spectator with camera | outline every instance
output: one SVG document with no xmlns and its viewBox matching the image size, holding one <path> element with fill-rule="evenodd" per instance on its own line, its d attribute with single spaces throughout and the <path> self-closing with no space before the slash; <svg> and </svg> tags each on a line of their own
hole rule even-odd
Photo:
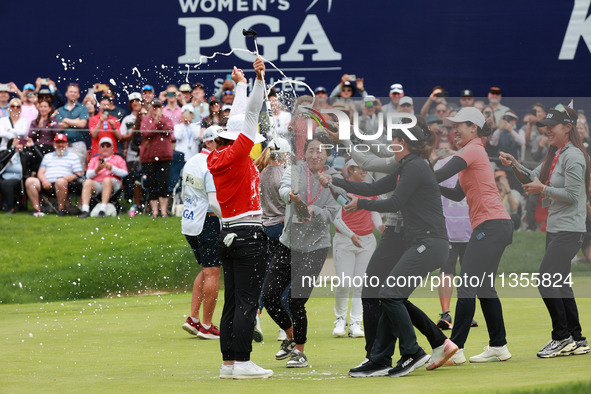
<svg viewBox="0 0 591 394">
<path fill-rule="evenodd" d="M 124 118 L 122 122 L 120 131 L 122 140 L 125 144 L 124 155 L 123 155 L 126 160 L 129 175 L 126 179 L 126 197 L 129 199 L 128 193 L 133 189 L 133 198 L 135 207 L 141 206 L 143 196 L 141 186 L 141 167 L 139 159 L 139 155 L 142 138 L 140 131 L 139 133 L 142 117 L 148 114 L 147 106 L 142 103 L 142 94 L 135 92 L 129 95 L 129 108 L 131 113 Z"/>
<path fill-rule="evenodd" d="M 175 125 L 181 123 L 182 112 L 181 108 L 178 104 L 178 90 L 175 84 L 168 84 L 165 91 L 161 92 L 159 97 L 161 102 L 166 102 L 166 106 L 162 110 L 163 116 L 170 118 L 174 126 Z"/>
<path fill-rule="evenodd" d="M 540 121 L 546 117 L 546 112 L 545 107 L 542 103 L 537 103 L 532 106 L 532 111 L 524 116 L 523 120 L 524 124 L 521 129 L 524 133 L 525 137 L 525 150 L 523 159 L 523 163 L 529 168 L 534 168 L 537 164 L 541 162 L 547 151 L 543 152 L 543 148 L 540 146 L 538 138 L 546 133 L 536 127 L 536 123 Z"/>
<path fill-rule="evenodd" d="M 59 122 L 60 127 L 67 138 L 69 144 L 70 152 L 78 157 L 82 168 L 85 168 L 87 151 L 86 144 L 86 134 L 79 129 L 84 129 L 87 125 L 89 117 L 87 108 L 78 102 L 80 95 L 80 86 L 76 83 L 69 83 L 66 92 L 66 96 L 68 100 L 67 104 L 58 109 L 56 118 Z"/>
<path fill-rule="evenodd" d="M 400 83 L 395 83 L 390 86 L 389 96 L 391 101 L 382 108 L 384 113 L 394 112 L 398 112 L 398 107 L 400 98 L 404 97 L 404 92 L 403 87 Z"/>
<path fill-rule="evenodd" d="M 54 106 L 54 108 L 58 108 L 62 106 L 67 104 L 67 99 L 61 92 L 57 87 L 55 83 L 52 79 L 48 78 L 44 78 L 38 77 L 35 82 L 35 90 L 37 93 L 37 97 L 39 102 L 43 100 L 48 100 L 52 102 Z"/>
<path fill-rule="evenodd" d="M 13 98 L 9 103 L 8 108 L 8 116 L 4 117 L 0 119 L 0 151 L 8 149 L 8 145 L 11 139 L 16 138 L 21 140 L 19 143 L 24 146 L 26 143 L 25 139 L 31 122 L 21 116 L 21 111 L 22 105 L 21 100 L 17 98 Z"/>
<path fill-rule="evenodd" d="M 192 122 L 194 116 L 193 107 L 190 103 L 182 107 L 182 122 L 175 125 L 173 133 L 176 143 L 174 148 L 169 181 L 168 186 L 168 192 L 171 194 L 180 177 L 183 168 L 188 161 L 200 151 L 200 138 L 201 130 L 199 126 Z"/>
<path fill-rule="evenodd" d="M 500 87 L 491 87 L 488 94 L 489 106 L 493 109 L 494 113 L 494 117 L 497 124 L 499 124 L 500 120 L 504 115 L 510 108 L 505 106 L 501 104 L 502 95 Z"/>
<path fill-rule="evenodd" d="M 19 139 L 14 138 L 9 141 L 8 149 L 0 152 L 0 192 L 7 204 L 5 214 L 9 215 L 15 213 L 15 202 L 20 201 L 24 189 L 22 184 L 25 172 L 24 164 L 27 160 L 23 145 L 20 143 Z M 2 204 L 2 200 L 0 200 L 0 207 Z M 28 144 L 31 144 L 29 140 Z"/>
<path fill-rule="evenodd" d="M 97 217 L 101 218 L 105 217 L 106 207 L 112 195 L 118 192 L 122 187 L 122 179 L 128 175 L 127 167 L 124 159 L 120 156 L 114 154 L 114 144 L 110 137 L 102 137 L 99 143 L 100 154 L 90 160 L 86 174 L 87 179 L 84 182 L 81 198 L 81 208 L 82 212 L 78 218 L 87 218 L 90 216 L 89 209 L 90 199 L 93 194 L 100 194 L 101 200 Z"/>
<path fill-rule="evenodd" d="M 145 85 L 142 87 L 142 91 L 141 93 L 143 102 L 147 105 L 151 103 L 154 100 L 155 96 L 155 91 L 152 85 Z"/>
<path fill-rule="evenodd" d="M 65 203 L 68 196 L 69 186 L 80 177 L 82 176 L 82 169 L 79 158 L 73 153 L 68 150 L 68 140 L 66 134 L 58 133 L 54 139 L 54 145 L 55 151 L 44 156 L 38 172 L 37 177 L 28 177 L 25 183 L 26 192 L 33 206 L 34 210 L 33 216 L 44 216 L 40 209 L 40 193 L 57 198 L 58 206 L 58 216 L 65 216 L 67 213 L 65 209 Z"/>
<path fill-rule="evenodd" d="M 18 94 L 22 101 L 21 116 L 31 121 L 37 118 L 38 112 L 37 106 L 38 102 L 37 92 L 35 91 L 35 87 L 32 83 L 28 83 L 24 85 L 22 93 Z"/>
<path fill-rule="evenodd" d="M 203 118 L 201 122 L 201 135 L 209 127 L 213 125 L 217 125 L 223 127 L 225 127 L 228 119 L 223 113 L 221 109 L 221 105 L 219 100 L 214 98 L 209 101 L 209 115 Z"/>
<path fill-rule="evenodd" d="M 99 141 L 101 141 L 103 137 L 109 137 L 113 142 L 121 140 L 121 136 L 120 129 L 121 125 L 118 119 L 110 113 L 110 109 L 112 102 L 110 96 L 103 95 L 100 100 L 99 107 L 100 105 L 100 112 L 91 118 L 89 120 L 89 128 L 91 135 L 91 157 L 92 157 L 99 153 Z M 114 151 L 117 152 L 117 146 L 114 146 Z"/>
<path fill-rule="evenodd" d="M 447 115 L 441 112 L 437 114 L 437 106 L 441 104 L 445 104 L 445 108 L 447 111 L 447 102 L 446 97 L 448 97 L 448 92 L 444 88 L 439 85 L 433 87 L 432 91 L 420 111 L 420 114 L 425 118 L 430 115 L 437 115 L 442 121 Z M 434 104 L 436 105 L 435 110 L 431 110 L 431 106 Z M 444 107 L 440 107 L 441 110 Z"/>
<path fill-rule="evenodd" d="M 354 102 L 352 97 L 358 92 L 363 99 L 369 94 L 365 91 L 364 84 L 364 78 L 358 78 L 353 74 L 344 74 L 341 78 L 340 82 L 333 90 L 330 95 L 333 103 L 335 102 L 354 103 L 358 112 L 361 110 L 361 104 Z"/>
<path fill-rule="evenodd" d="M 193 119 L 193 123 L 200 125 L 202 118 L 209 115 L 209 106 L 205 98 L 205 91 L 204 87 L 202 83 L 197 82 L 195 85 L 193 85 L 191 93 L 192 97 L 191 103 L 194 109 L 193 111 L 194 115 Z"/>
</svg>

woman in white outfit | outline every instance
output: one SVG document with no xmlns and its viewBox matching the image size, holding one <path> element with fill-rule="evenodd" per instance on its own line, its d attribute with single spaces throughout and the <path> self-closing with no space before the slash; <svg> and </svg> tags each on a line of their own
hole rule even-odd
<svg viewBox="0 0 591 394">
<path fill-rule="evenodd" d="M 349 295 L 352 289 L 350 316 L 350 323 L 348 331 L 348 335 L 355 338 L 364 336 L 361 326 L 363 315 L 361 296 L 363 285 L 363 278 L 372 255 L 376 248 L 376 240 L 373 234 L 373 228 L 383 231 L 384 227 L 379 213 L 362 210 L 351 213 L 341 211 L 335 221 L 336 230 L 333 240 L 333 256 L 336 275 L 341 281 L 339 286 L 335 288 L 335 325 L 332 336 L 341 337 L 346 336 L 346 318 L 349 300 Z M 362 182 L 367 175 L 367 171 L 362 170 L 352 159 L 345 164 L 345 170 L 348 174 L 347 180 Z M 377 197 L 370 197 L 371 200 Z"/>
</svg>

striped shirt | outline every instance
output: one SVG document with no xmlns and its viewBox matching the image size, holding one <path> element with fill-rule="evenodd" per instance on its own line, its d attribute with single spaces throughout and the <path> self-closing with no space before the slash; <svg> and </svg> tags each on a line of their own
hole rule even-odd
<svg viewBox="0 0 591 394">
<path fill-rule="evenodd" d="M 40 167 L 45 167 L 45 177 L 50 183 L 54 183 L 58 178 L 72 175 L 77 172 L 82 172 L 81 164 L 78 156 L 66 150 L 65 154 L 62 156 L 57 156 L 55 152 L 51 152 L 44 156 Z"/>
</svg>

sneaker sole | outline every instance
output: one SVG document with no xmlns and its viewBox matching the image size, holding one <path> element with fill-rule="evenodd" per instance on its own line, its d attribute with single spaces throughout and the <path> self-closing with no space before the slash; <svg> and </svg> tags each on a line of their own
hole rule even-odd
<svg viewBox="0 0 591 394">
<path fill-rule="evenodd" d="M 352 338 L 362 338 L 366 337 L 363 335 L 365 334 L 353 335 L 350 333 L 347 335 Z"/>
<path fill-rule="evenodd" d="M 349 370 L 348 374 L 349 376 L 353 378 L 377 377 L 383 377 L 388 376 L 388 371 L 393 368 L 389 367 L 385 367 L 384 369 L 378 370 L 371 372 L 366 373 L 364 372 L 355 372 L 351 373 Z"/>
<path fill-rule="evenodd" d="M 219 378 L 222 379 L 232 379 L 234 378 L 233 375 L 220 375 Z"/>
<path fill-rule="evenodd" d="M 333 337 L 337 338 L 341 338 L 346 336 L 347 335 L 346 332 L 340 333 L 335 333 L 333 330 Z"/>
<path fill-rule="evenodd" d="M 591 352 L 591 348 L 587 346 L 588 347 L 578 347 L 571 353 L 574 355 L 582 355 L 587 354 Z"/>
<path fill-rule="evenodd" d="M 450 359 L 448 359 L 444 364 L 444 365 L 451 366 L 455 366 L 464 364 L 466 362 L 465 358 L 462 362 L 457 362 Z"/>
<path fill-rule="evenodd" d="M 397 374 L 391 374 L 393 375 L 388 374 L 389 377 L 400 377 L 405 376 L 418 369 L 425 365 L 427 363 L 431 356 L 427 353 L 425 356 L 420 359 L 415 363 L 408 369 Z"/>
<path fill-rule="evenodd" d="M 425 368 L 428 370 L 433 370 L 447 364 L 447 362 L 459 349 L 457 345 L 450 341 L 448 343 L 444 349 L 444 353 L 442 358 L 435 362 L 430 364 Z"/>
<path fill-rule="evenodd" d="M 286 368 L 301 368 L 308 367 L 308 363 L 306 362 L 303 364 L 300 363 L 296 364 L 291 364 L 291 366 L 288 362 L 286 365 Z"/>
<path fill-rule="evenodd" d="M 206 334 L 199 332 L 197 333 L 197 337 L 198 337 L 202 339 L 219 339 L 220 337 L 216 335 L 212 334 Z"/>
<path fill-rule="evenodd" d="M 193 327 L 188 324 L 189 323 L 184 323 L 182 326 L 183 330 L 184 330 L 190 334 L 192 335 L 196 335 L 198 334 L 198 330 L 197 330 Z"/>
<path fill-rule="evenodd" d="M 453 325 L 447 321 L 441 320 L 437 322 L 436 326 L 442 330 L 451 330 L 453 327 Z"/>
<path fill-rule="evenodd" d="M 477 359 L 473 359 L 472 357 L 469 359 L 470 363 L 478 363 L 497 362 L 503 362 L 508 360 L 512 358 L 512 354 L 508 357 L 502 358 L 497 356 L 486 359 L 479 360 Z"/>
<path fill-rule="evenodd" d="M 546 355 L 540 355 L 538 352 L 537 356 L 540 358 L 554 358 L 560 356 L 568 356 L 572 354 L 576 351 L 576 343 L 572 343 L 564 347 L 564 348 L 557 352 Z"/>
<path fill-rule="evenodd" d="M 269 373 L 271 374 L 259 375 L 234 375 L 233 374 L 232 379 L 237 380 L 256 379 L 264 379 L 269 378 L 273 376 L 273 372 Z"/>
</svg>

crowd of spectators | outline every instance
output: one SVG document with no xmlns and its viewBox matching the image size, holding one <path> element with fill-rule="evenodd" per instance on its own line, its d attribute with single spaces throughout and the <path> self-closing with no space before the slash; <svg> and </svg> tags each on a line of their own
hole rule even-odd
<svg viewBox="0 0 591 394">
<path fill-rule="evenodd" d="M 100 141 L 111 140 L 112 155 L 120 157 L 126 165 L 126 175 L 110 173 L 101 176 L 121 182 L 121 187 L 110 188 L 115 196 L 123 196 L 135 210 L 166 218 L 170 210 L 169 196 L 178 190 L 180 174 L 185 163 L 201 150 L 203 130 L 212 125 L 226 126 L 227 116 L 234 100 L 234 82 L 227 78 L 219 89 L 207 89 L 202 83 L 174 85 L 169 83 L 160 93 L 151 85 L 145 85 L 127 96 L 118 93 L 113 85 L 98 83 L 85 90 L 75 83 L 66 84 L 64 95 L 51 78 L 37 78 L 34 84 L 26 83 L 21 91 L 13 82 L 0 84 L 0 179 L 3 207 L 6 214 L 27 209 L 27 197 L 32 201 L 35 215 L 40 216 L 44 211 L 36 194 L 47 195 L 49 201 L 55 198 L 59 215 L 78 214 L 83 206 L 82 217 L 87 217 L 87 193 L 97 194 L 97 187 L 88 187 L 76 205 L 61 199 L 58 191 L 64 188 L 58 181 L 45 178 L 41 169 L 47 170 L 47 155 L 56 151 L 56 144 L 61 145 L 67 140 L 66 154 L 78 158 L 82 174 L 74 183 L 79 182 L 81 191 L 84 180 L 95 177 L 96 163 L 90 168 L 93 158 L 104 156 Z M 500 88 L 491 86 L 485 99 L 478 99 L 470 89 L 461 90 L 453 100 L 442 86 L 435 86 L 426 99 L 413 98 L 405 93 L 402 83 L 394 83 L 383 92 L 372 95 L 366 91 L 363 78 L 345 74 L 332 90 L 319 86 L 314 89 L 314 96 L 300 96 L 291 108 L 283 102 L 281 93 L 271 89 L 268 97 L 272 115 L 272 124 L 266 115 L 261 115 L 260 130 L 264 135 L 274 128 L 273 134 L 290 140 L 297 159 L 301 159 L 308 125 L 306 115 L 301 112 L 300 105 L 311 104 L 316 111 L 333 108 L 343 111 L 363 131 L 376 130 L 385 125 L 388 113 L 409 113 L 423 116 L 436 138 L 433 144 L 432 163 L 456 152 L 454 137 L 450 134 L 451 124 L 444 118 L 454 115 L 460 108 L 474 106 L 481 111 L 495 132 L 487 140 L 486 148 L 499 180 L 498 187 L 517 229 L 534 231 L 544 227 L 544 212 L 537 197 L 524 193 L 511 168 L 502 166 L 497 158 L 500 151 L 510 153 L 528 168 L 534 168 L 543 160 L 548 150 L 548 141 L 544 129 L 536 127 L 536 122 L 546 117 L 546 107 L 540 102 L 525 103 L 518 108 L 512 109 L 502 103 L 503 96 Z M 589 150 L 589 128 L 584 112 L 580 110 L 577 130 Z M 345 161 L 337 158 L 347 154 L 334 150 L 328 162 L 338 167 Z M 265 143 L 251 155 L 254 160 L 264 147 Z M 97 196 L 98 204 L 105 204 L 105 196 Z M 76 188 L 69 188 L 76 195 Z"/>
</svg>

